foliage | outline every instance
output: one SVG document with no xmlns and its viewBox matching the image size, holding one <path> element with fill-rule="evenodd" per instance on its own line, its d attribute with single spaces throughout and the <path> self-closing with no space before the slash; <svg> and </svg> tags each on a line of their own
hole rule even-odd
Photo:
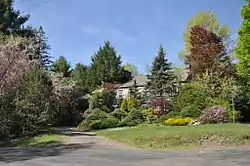
<svg viewBox="0 0 250 166">
<path fill-rule="evenodd" d="M 117 125 L 122 127 L 125 126 L 135 126 L 144 122 L 143 114 L 139 111 L 141 110 L 136 109 L 132 109 L 127 116 L 128 117 L 126 117 Z"/>
<path fill-rule="evenodd" d="M 190 32 L 191 36 L 190 37 L 190 42 L 191 46 L 190 48 L 190 52 L 191 53 L 186 56 L 185 62 L 188 66 L 189 72 L 189 74 L 193 80 L 195 77 L 207 71 L 212 72 L 218 71 L 222 72 L 227 73 L 233 72 L 233 69 L 230 70 L 231 64 L 230 58 L 228 56 L 225 51 L 225 47 L 224 46 L 221 38 L 219 37 L 214 33 L 210 31 L 208 31 L 204 28 L 199 26 L 195 26 L 193 27 L 192 27 Z"/>
<path fill-rule="evenodd" d="M 171 107 L 172 107 L 172 103 L 169 103 L 171 102 L 162 97 L 158 97 L 160 98 L 156 98 L 151 101 L 150 104 L 152 106 L 155 108 L 157 108 L 157 115 L 163 115 L 170 111 Z"/>
<path fill-rule="evenodd" d="M 158 54 L 155 58 L 152 64 L 150 75 L 148 75 L 149 82 L 148 83 L 148 90 L 151 95 L 152 98 L 160 97 L 161 98 L 165 98 L 171 100 L 175 93 L 175 86 L 174 82 L 175 76 L 174 72 L 172 68 L 172 64 L 168 62 L 168 61 L 166 58 L 166 54 L 164 49 L 161 45 L 158 52 Z M 160 110 L 165 111 L 165 109 L 163 106 Z"/>
<path fill-rule="evenodd" d="M 88 89 L 87 85 L 86 87 L 87 71 L 88 67 L 79 63 L 78 62 L 75 67 L 71 73 L 71 77 L 76 81 L 78 85 L 87 91 Z"/>
<path fill-rule="evenodd" d="M 130 97 L 137 99 L 139 98 L 138 90 L 139 92 L 138 87 L 136 80 L 134 80 L 134 82 L 132 86 L 132 87 L 129 88 L 129 93 Z"/>
<path fill-rule="evenodd" d="M 142 115 L 143 113 L 143 118 L 145 121 L 145 123 L 152 124 L 157 122 L 158 118 L 156 110 L 152 108 L 147 108 L 149 109 L 145 109 L 141 110 Z"/>
<path fill-rule="evenodd" d="M 199 119 L 200 122 L 204 124 L 221 123 L 225 123 L 229 121 L 228 113 L 229 109 L 228 111 L 226 108 L 219 106 L 214 106 L 212 107 L 204 110 L 200 118 Z"/>
<path fill-rule="evenodd" d="M 53 97 L 52 91 L 53 87 L 50 78 L 41 66 L 35 64 L 31 70 L 22 77 L 21 82 L 15 91 L 15 95 L 12 101 L 15 105 L 13 114 L 10 118 L 11 123 L 10 134 L 12 136 L 25 136 L 35 134 L 37 134 L 41 128 L 45 126 L 53 120 L 53 100 L 52 95 Z"/>
<path fill-rule="evenodd" d="M 113 128 L 117 127 L 120 121 L 120 120 L 113 117 L 108 117 L 106 120 L 102 121 L 103 127 L 102 128 L 104 129 L 109 128 Z"/>
<path fill-rule="evenodd" d="M 71 66 L 70 65 L 67 61 L 65 57 L 61 56 L 52 64 L 51 68 L 51 72 L 52 71 L 56 73 L 62 73 L 64 77 L 66 77 L 70 76 L 71 70 L 70 71 Z"/>
<path fill-rule="evenodd" d="M 84 90 L 76 84 L 76 82 L 70 78 L 66 78 L 61 74 L 51 72 L 51 77 L 53 84 L 53 91 L 55 102 L 55 111 L 57 119 L 54 122 L 54 124 L 59 125 L 72 125 L 76 124 L 80 120 L 81 120 L 80 114 L 85 110 L 88 108 L 88 101 L 83 97 L 86 95 Z"/>
<path fill-rule="evenodd" d="M 123 68 L 128 71 L 131 72 L 131 76 L 133 77 L 138 75 L 139 73 L 138 74 L 138 69 L 135 65 L 128 63 L 127 63 L 123 65 Z"/>
<path fill-rule="evenodd" d="M 114 108 L 113 106 L 115 105 L 116 97 L 116 92 L 112 90 L 101 88 L 103 89 L 97 89 L 96 91 L 92 92 L 92 94 L 89 99 L 90 109 L 101 108 L 104 110 L 104 108 L 107 112 L 111 112 Z"/>
<path fill-rule="evenodd" d="M 128 113 L 122 109 L 116 109 L 110 114 L 113 116 L 117 119 L 121 120 L 125 118 L 126 117 Z"/>
<path fill-rule="evenodd" d="M 140 105 L 139 101 L 135 98 L 131 97 L 127 98 L 124 98 L 122 101 L 121 105 L 121 109 L 126 111 L 130 111 L 134 108 L 138 108 Z"/>
<path fill-rule="evenodd" d="M 48 45 L 48 38 L 47 38 L 45 33 L 42 27 L 41 26 L 37 29 L 30 28 L 30 32 L 28 36 L 28 38 L 32 45 L 34 50 L 34 55 L 29 59 L 34 59 L 38 61 L 46 70 L 50 69 L 52 61 L 51 58 L 52 58 L 49 53 L 50 48 L 51 49 L 50 45 Z"/>
<path fill-rule="evenodd" d="M 91 91 L 101 85 L 102 82 L 119 83 L 125 81 L 125 82 L 131 79 L 131 74 L 129 71 L 130 75 L 129 78 L 125 79 L 123 78 L 127 76 L 127 74 L 123 67 L 122 69 L 121 62 L 122 64 L 121 57 L 122 56 L 117 55 L 115 48 L 111 46 L 110 41 L 105 41 L 104 46 L 100 47 L 98 51 L 91 57 L 91 62 L 90 67 L 88 73 L 88 83 Z"/>
<path fill-rule="evenodd" d="M 159 117 L 158 122 L 161 123 L 169 119 L 170 118 L 176 118 L 180 117 L 180 112 L 174 111 L 172 111 L 168 113 Z"/>
<path fill-rule="evenodd" d="M 8 35 L 20 35 L 24 30 L 24 24 L 28 21 L 29 17 L 29 15 L 21 15 L 19 10 L 14 10 L 14 0 L 4 0 L 0 1 L 0 16 L 1 14 L 0 23 L 0 32 L 1 32 Z"/>
<path fill-rule="evenodd" d="M 242 79 L 242 82 L 241 82 L 244 88 L 244 92 L 246 93 L 249 98 L 250 94 L 249 88 L 250 84 L 250 75 L 249 77 L 250 70 L 249 65 L 250 67 L 250 45 L 249 47 L 250 39 L 250 19 L 249 15 L 250 11 L 250 2 L 248 1 L 247 0 L 247 4 L 244 5 L 241 10 L 241 16 L 243 19 L 243 21 L 239 30 L 238 31 L 238 39 L 237 46 L 235 49 L 235 53 L 238 60 L 237 67 L 237 71 L 239 75 Z"/>
<path fill-rule="evenodd" d="M 1 61 L 0 70 L 0 95 L 9 90 L 15 86 L 16 86 L 22 75 L 29 69 L 30 63 L 28 59 L 28 56 L 30 52 L 30 46 L 25 44 L 27 41 L 21 38 L 16 38 L 10 37 L 12 38 L 7 39 L 4 43 L 0 44 L 0 57 Z"/>
<path fill-rule="evenodd" d="M 209 97 L 209 93 L 208 89 L 197 82 L 192 82 L 184 85 L 180 88 L 180 90 L 179 94 L 176 99 L 175 104 L 175 109 L 181 111 L 182 111 L 183 116 L 187 116 L 186 115 L 193 117 L 197 117 L 201 114 L 202 110 L 206 108 Z"/>
<path fill-rule="evenodd" d="M 164 125 L 175 126 L 183 126 L 188 125 L 191 121 L 192 123 L 192 119 L 188 117 L 184 118 L 169 118 L 168 120 L 164 121 Z"/>
<path fill-rule="evenodd" d="M 191 28 L 195 26 L 200 26 L 204 27 L 207 31 L 209 31 L 213 32 L 221 38 L 224 43 L 226 43 L 229 39 L 230 34 L 229 31 L 228 27 L 225 25 L 220 25 L 218 21 L 216 13 L 204 11 L 206 12 L 199 12 L 197 13 L 189 19 L 185 30 L 183 34 L 184 40 L 184 48 L 181 52 L 180 50 L 179 56 L 181 59 L 185 57 L 185 56 L 189 54 L 191 46 L 190 39 L 191 41 L 190 34 Z"/>
</svg>

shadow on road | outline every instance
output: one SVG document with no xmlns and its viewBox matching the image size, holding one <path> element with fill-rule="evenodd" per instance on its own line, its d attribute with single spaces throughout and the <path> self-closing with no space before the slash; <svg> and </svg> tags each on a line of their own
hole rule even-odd
<svg viewBox="0 0 250 166">
<path fill-rule="evenodd" d="M 13 147 L 7 148 L 1 148 L 0 151 L 0 162 L 2 161 L 8 163 L 17 161 L 21 161 L 30 160 L 36 158 L 53 156 L 57 156 L 74 151 L 80 149 L 92 148 L 90 147 L 93 146 L 93 143 L 88 143 L 86 144 L 70 144 L 66 145 L 62 144 L 48 146 L 43 148 L 35 148 L 31 147 L 27 148 L 28 147 L 22 148 Z"/>
</svg>

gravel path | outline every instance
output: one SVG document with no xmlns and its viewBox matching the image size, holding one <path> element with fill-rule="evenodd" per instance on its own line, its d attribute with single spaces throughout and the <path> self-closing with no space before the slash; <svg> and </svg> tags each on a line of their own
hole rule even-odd
<svg viewBox="0 0 250 166">
<path fill-rule="evenodd" d="M 210 150 L 202 151 L 194 150 L 172 151 L 149 151 L 133 149 L 115 142 L 107 140 L 101 137 L 95 136 L 94 134 L 65 132 L 66 137 L 66 141 L 64 145 L 56 145 L 45 148 L 0 148 L 0 166 L 17 166 L 21 165 L 30 166 L 100 166 L 148 166 L 146 165 L 155 166 L 250 166 L 250 148 L 236 148 L 220 150 Z"/>
</svg>

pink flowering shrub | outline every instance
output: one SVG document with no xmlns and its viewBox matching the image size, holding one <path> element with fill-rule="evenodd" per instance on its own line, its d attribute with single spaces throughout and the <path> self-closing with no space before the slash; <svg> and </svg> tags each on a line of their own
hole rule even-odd
<svg viewBox="0 0 250 166">
<path fill-rule="evenodd" d="M 228 110 L 226 108 L 219 106 L 214 106 L 208 109 L 205 109 L 200 117 L 200 122 L 204 124 L 221 123 L 227 123 L 229 121 Z"/>
</svg>

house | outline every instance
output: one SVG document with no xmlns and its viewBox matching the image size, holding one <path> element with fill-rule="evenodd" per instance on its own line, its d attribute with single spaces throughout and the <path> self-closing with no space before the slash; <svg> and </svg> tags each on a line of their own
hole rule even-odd
<svg viewBox="0 0 250 166">
<path fill-rule="evenodd" d="M 147 85 L 148 79 L 146 75 L 139 75 L 137 76 L 136 76 L 130 81 L 126 83 L 119 86 L 117 90 L 117 98 L 120 99 L 126 98 L 129 97 L 129 90 L 134 84 L 136 80 L 138 91 L 141 92 L 145 89 L 146 85 Z"/>
</svg>

